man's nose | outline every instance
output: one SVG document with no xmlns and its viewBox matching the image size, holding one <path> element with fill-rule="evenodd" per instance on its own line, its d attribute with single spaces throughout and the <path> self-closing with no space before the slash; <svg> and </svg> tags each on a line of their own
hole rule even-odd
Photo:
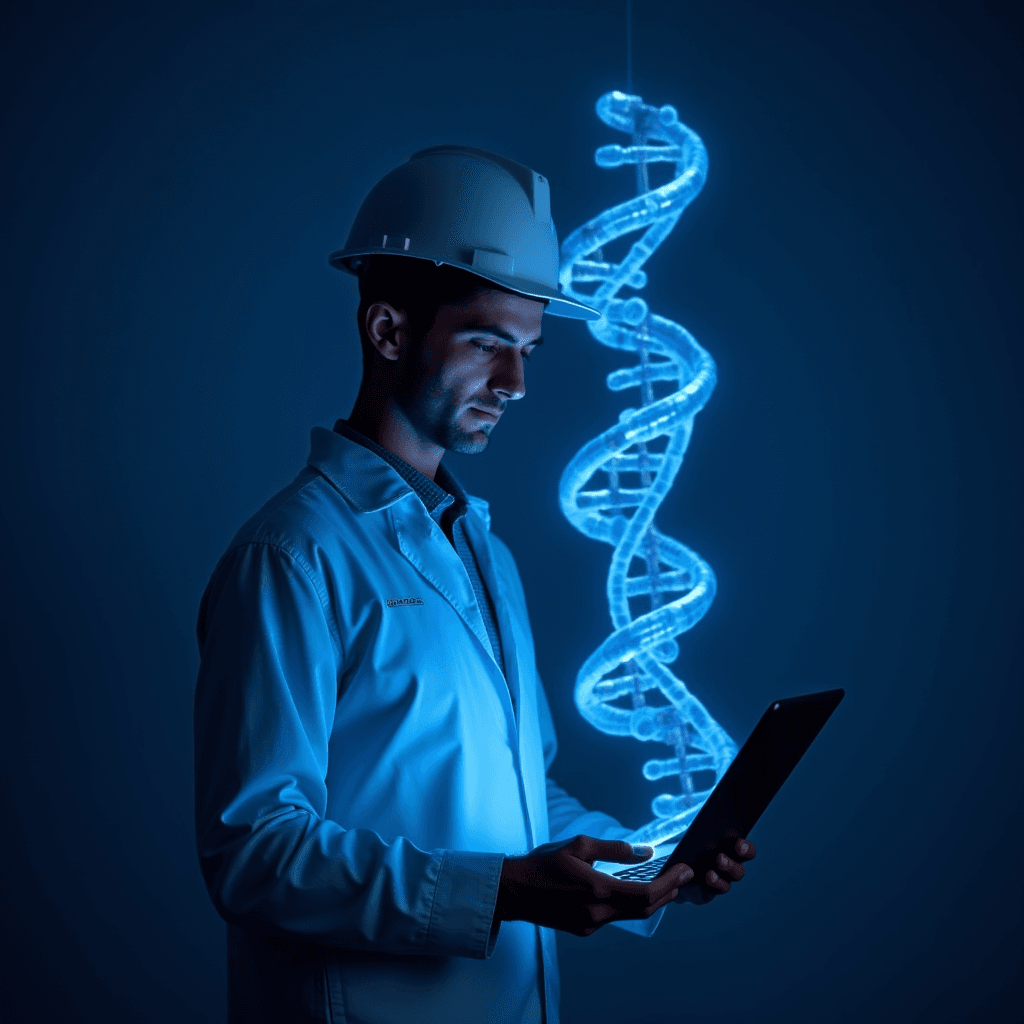
<svg viewBox="0 0 1024 1024">
<path fill-rule="evenodd" d="M 525 396 L 524 360 L 522 354 L 516 349 L 510 347 L 502 352 L 502 356 L 496 369 L 489 382 L 490 389 L 496 394 L 508 401 L 518 400 Z"/>
</svg>

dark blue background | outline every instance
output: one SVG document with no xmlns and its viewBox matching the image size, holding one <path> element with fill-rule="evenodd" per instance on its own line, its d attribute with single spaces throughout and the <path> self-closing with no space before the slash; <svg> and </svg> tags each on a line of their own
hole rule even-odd
<svg viewBox="0 0 1024 1024">
<path fill-rule="evenodd" d="M 652 104 L 671 103 L 708 144 L 708 185 L 648 266 L 652 308 L 687 325 L 718 361 L 720 386 L 696 424 L 689 456 L 658 521 L 712 563 L 721 587 L 711 613 L 684 640 L 678 671 L 740 740 L 772 697 L 843 685 L 849 698 L 754 834 L 762 853 L 741 890 L 707 908 L 673 908 L 652 942 L 607 929 L 588 940 L 561 939 L 565 1022 L 639 1018 L 690 1021 L 1020 1021 L 1022 990 L 1021 773 L 1021 45 L 1011 3 L 688 4 L 635 0 L 635 88 Z M 195 866 L 191 816 L 191 704 L 195 670 L 194 613 L 211 567 L 238 524 L 304 463 L 309 428 L 348 413 L 358 380 L 354 280 L 326 265 L 371 182 L 421 147 L 453 140 L 500 151 L 549 175 L 561 234 L 631 193 L 630 172 L 597 170 L 592 150 L 618 138 L 593 115 L 596 97 L 625 83 L 623 3 L 561 0 L 555 4 L 8 5 L 3 35 L 2 559 L 5 985 L 5 1020 L 220 1021 L 224 1004 L 224 936 Z M 630 396 L 607 393 L 602 376 L 625 360 L 598 347 L 580 324 L 549 318 L 523 403 L 509 412 L 486 455 L 451 460 L 470 488 L 492 500 L 496 528 L 518 556 L 562 747 L 553 774 L 582 799 L 640 825 L 656 791 L 638 772 L 651 749 L 592 731 L 571 703 L 575 671 L 608 630 L 603 584 L 610 551 L 571 531 L 556 508 L 557 477 L 574 450 L 613 421 Z"/>
</svg>

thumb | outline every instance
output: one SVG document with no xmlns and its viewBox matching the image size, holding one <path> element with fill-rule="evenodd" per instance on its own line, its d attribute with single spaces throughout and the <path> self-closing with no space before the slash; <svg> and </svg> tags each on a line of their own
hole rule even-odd
<svg viewBox="0 0 1024 1024">
<path fill-rule="evenodd" d="M 650 859 L 654 851 L 652 847 L 644 845 L 632 845 L 626 841 L 592 840 L 592 846 L 588 852 L 594 860 L 631 864 L 638 864 Z"/>
</svg>

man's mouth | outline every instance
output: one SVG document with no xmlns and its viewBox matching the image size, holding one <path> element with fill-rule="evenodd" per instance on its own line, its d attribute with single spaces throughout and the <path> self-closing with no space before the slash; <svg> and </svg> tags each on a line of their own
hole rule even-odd
<svg viewBox="0 0 1024 1024">
<path fill-rule="evenodd" d="M 485 409 L 475 406 L 470 406 L 469 411 L 490 422 L 496 423 L 500 417 L 502 410 Z"/>
</svg>

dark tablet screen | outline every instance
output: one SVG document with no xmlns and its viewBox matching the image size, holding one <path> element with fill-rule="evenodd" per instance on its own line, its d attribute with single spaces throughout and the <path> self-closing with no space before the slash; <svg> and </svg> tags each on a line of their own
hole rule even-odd
<svg viewBox="0 0 1024 1024">
<path fill-rule="evenodd" d="M 662 871 L 679 862 L 690 864 L 699 878 L 707 860 L 713 857 L 721 837 L 731 835 L 746 837 L 845 695 L 844 689 L 837 689 L 775 701 L 767 710 L 667 860 Z"/>
</svg>

